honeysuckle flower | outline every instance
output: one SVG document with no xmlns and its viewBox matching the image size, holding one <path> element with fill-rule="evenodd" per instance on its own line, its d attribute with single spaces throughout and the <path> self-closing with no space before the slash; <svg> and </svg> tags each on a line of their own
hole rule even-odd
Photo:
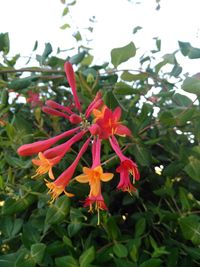
<svg viewBox="0 0 200 267">
<path fill-rule="evenodd" d="M 33 91 L 29 91 L 28 94 L 28 98 L 26 98 L 26 102 L 31 104 L 31 107 L 42 106 L 42 100 L 41 102 L 39 93 L 34 93 Z"/>
<path fill-rule="evenodd" d="M 81 114 L 81 107 L 77 93 L 76 87 L 75 76 L 72 66 L 70 62 L 66 62 L 64 65 L 64 67 L 66 74 L 68 82 L 72 90 L 73 95 L 74 97 L 75 105 L 76 107 L 79 111 Z"/>
<path fill-rule="evenodd" d="M 93 111 L 94 113 L 95 109 L 97 112 L 98 108 L 99 108 L 104 104 L 102 98 L 102 94 L 99 90 L 99 93 L 98 91 L 94 99 L 88 107 L 85 113 L 85 117 L 88 118 Z"/>
<path fill-rule="evenodd" d="M 46 150 L 44 153 L 40 152 L 39 153 L 38 155 L 39 159 L 33 159 L 32 161 L 35 165 L 39 166 L 37 170 L 36 169 L 36 173 L 33 177 L 32 175 L 33 178 L 44 174 L 47 173 L 49 174 L 49 178 L 54 179 L 54 176 L 52 171 L 52 167 L 60 162 L 60 161 L 70 149 L 71 147 L 74 143 L 79 141 L 87 131 L 81 131 L 75 135 L 69 140 L 64 143 L 52 148 Z"/>
<path fill-rule="evenodd" d="M 54 137 L 50 138 L 46 140 L 41 141 L 37 141 L 33 143 L 23 145 L 18 148 L 17 153 L 21 156 L 28 156 L 42 152 L 46 150 L 55 144 L 55 143 L 64 138 L 74 134 L 80 129 L 80 127 L 76 127 L 76 128 L 66 131 L 65 132 Z"/>
<path fill-rule="evenodd" d="M 46 181 L 46 185 L 49 189 L 49 192 L 47 193 L 51 194 L 51 202 L 53 202 L 58 196 L 64 192 L 68 197 L 70 197 L 74 195 L 72 194 L 67 192 L 65 189 L 69 183 L 70 181 L 70 180 L 74 174 L 76 168 L 82 156 L 87 149 L 88 146 L 90 142 L 90 138 L 88 138 L 80 150 L 76 158 L 72 164 L 53 182 Z"/>
<path fill-rule="evenodd" d="M 106 106 L 104 106 L 104 108 L 100 112 L 96 110 L 95 109 L 93 113 L 95 117 L 96 115 L 95 124 L 99 127 L 95 127 L 99 129 L 100 130 L 95 133 L 98 134 L 101 139 L 106 139 L 114 135 L 126 136 L 130 136 L 131 135 L 131 131 L 119 121 L 121 117 L 121 109 L 122 108 L 118 107 L 113 111 Z M 92 131 L 94 129 L 93 127 Z"/>
<path fill-rule="evenodd" d="M 102 139 L 109 139 L 111 145 L 120 160 L 120 165 L 115 169 L 120 175 L 120 180 L 117 186 L 118 189 L 130 192 L 136 190 L 134 186 L 135 180 L 139 180 L 140 176 L 136 163 L 123 154 L 115 136 L 131 136 L 131 131 L 120 122 L 121 114 L 121 108 L 117 107 L 113 111 L 106 106 L 103 101 L 101 92 L 97 92 L 95 97 L 83 113 L 82 107 L 78 97 L 75 79 L 75 74 L 70 62 L 65 62 L 64 67 L 67 79 L 72 91 L 74 102 L 66 106 L 62 105 L 52 100 L 48 100 L 42 108 L 42 111 L 50 115 L 62 117 L 67 120 L 73 125 L 79 125 L 78 127 L 71 129 L 51 138 L 45 140 L 23 145 L 17 151 L 20 156 L 30 156 L 38 153 L 38 157 L 31 161 L 37 166 L 36 173 L 32 178 L 48 173 L 49 177 L 52 181 L 46 180 L 46 185 L 49 190 L 48 192 L 51 196 L 51 203 L 63 193 L 70 197 L 74 194 L 67 192 L 66 188 L 74 175 L 77 166 L 83 154 L 87 149 L 92 138 L 92 164 L 91 168 L 83 167 L 83 173 L 75 177 L 76 181 L 83 183 L 88 183 L 90 188 L 89 193 L 84 202 L 84 207 L 89 207 L 89 211 L 97 210 L 98 214 L 98 225 L 99 223 L 99 211 L 108 209 L 103 198 L 101 186 L 103 182 L 109 182 L 115 174 L 107 172 L 104 173 L 101 163 L 101 145 Z M 87 132 L 92 135 L 86 140 L 73 163 L 55 180 L 52 168 L 60 162 L 71 148 L 71 146 L 81 140 Z M 130 180 L 130 173 L 133 177 L 133 181 Z M 64 137 L 68 139 L 61 142 Z M 92 114 L 92 120 L 90 117 Z"/>
<path fill-rule="evenodd" d="M 120 160 L 121 163 L 120 164 L 117 168 L 116 170 L 119 174 L 120 172 L 120 180 L 117 186 L 117 188 L 123 191 L 128 191 L 130 194 L 132 191 L 136 191 L 135 187 L 132 185 L 135 184 L 135 180 L 139 180 L 140 178 L 140 174 L 138 170 L 137 164 L 123 154 L 118 143 L 116 138 L 113 135 L 109 140 L 112 147 L 115 152 L 118 156 Z M 130 173 L 133 177 L 133 180 L 131 184 L 130 178 L 129 175 Z"/>
<path fill-rule="evenodd" d="M 100 209 L 103 210 L 107 210 L 107 207 L 104 201 L 101 191 L 101 181 L 105 182 L 110 181 L 113 177 L 113 173 L 103 173 L 103 170 L 101 166 L 100 159 L 100 153 L 101 141 L 98 137 L 97 139 L 93 141 L 92 149 L 92 153 L 93 163 L 91 168 L 83 167 L 83 174 L 79 175 L 74 178 L 80 183 L 89 183 L 90 188 L 90 192 L 88 197 L 86 199 L 84 205 L 85 207 L 89 206 L 90 207 L 89 211 L 93 211 L 93 203 L 95 206 L 95 210 L 99 211 Z"/>
</svg>

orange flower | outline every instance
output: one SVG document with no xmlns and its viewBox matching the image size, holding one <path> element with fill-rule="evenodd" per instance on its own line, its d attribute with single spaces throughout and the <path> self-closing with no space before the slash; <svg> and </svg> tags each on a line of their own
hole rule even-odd
<svg viewBox="0 0 200 267">
<path fill-rule="evenodd" d="M 78 182 L 83 183 L 89 183 L 90 187 L 90 196 L 91 196 L 95 197 L 99 195 L 101 191 L 101 181 L 105 182 L 110 181 L 113 177 L 113 173 L 103 173 L 103 170 L 101 166 L 97 166 L 97 167 L 93 169 L 91 168 L 83 167 L 83 174 L 80 175 L 75 178 Z"/>
<path fill-rule="evenodd" d="M 38 155 L 39 159 L 32 159 L 33 164 L 37 165 L 38 166 L 39 166 L 37 170 L 36 169 L 36 174 L 31 177 L 34 178 L 41 175 L 46 174 L 48 171 L 48 174 L 50 178 L 50 179 L 54 180 L 54 176 L 52 170 L 52 168 L 56 163 L 54 159 L 52 160 L 47 159 L 42 152 L 38 152 L 40 153 Z"/>
<path fill-rule="evenodd" d="M 87 149 L 88 146 L 90 142 L 90 138 L 88 138 L 82 147 L 73 163 L 53 182 L 50 182 L 46 181 L 46 185 L 49 189 L 49 194 L 51 194 L 52 198 L 51 197 L 51 202 L 53 202 L 58 196 L 64 192 L 68 197 L 70 197 L 74 195 L 72 194 L 67 192 L 65 189 L 69 183 L 82 156 Z"/>
<path fill-rule="evenodd" d="M 135 187 L 132 185 L 136 182 L 135 181 L 140 179 L 140 174 L 138 170 L 137 164 L 123 154 L 118 143 L 116 138 L 113 135 L 109 140 L 112 147 L 115 152 L 118 156 L 121 162 L 119 166 L 118 166 L 116 170 L 119 174 L 120 172 L 120 180 L 118 184 L 117 188 L 122 190 L 123 191 L 128 191 L 131 195 L 132 191 L 136 191 Z M 133 176 L 133 180 L 132 183 L 131 183 L 129 175 L 131 174 Z"/>
<path fill-rule="evenodd" d="M 122 108 L 118 107 L 113 111 L 106 106 L 103 106 L 102 110 L 101 111 L 97 110 L 94 110 L 93 113 L 95 117 L 95 124 L 92 125 L 90 130 L 91 134 L 98 135 L 102 139 L 106 139 L 116 134 L 116 135 L 125 136 L 129 136 L 131 135 L 131 131 L 119 121 L 121 116 L 121 109 Z"/>
<path fill-rule="evenodd" d="M 95 204 L 95 210 L 99 211 L 99 209 L 107 210 L 107 208 L 102 195 L 101 190 L 101 181 L 106 182 L 110 181 L 113 177 L 113 173 L 103 173 L 103 170 L 100 163 L 100 151 L 101 143 L 100 139 L 96 139 L 98 140 L 94 140 L 92 147 L 92 153 L 93 163 L 92 168 L 83 167 L 83 174 L 80 175 L 74 178 L 79 182 L 82 183 L 89 183 L 90 188 L 90 192 L 88 197 L 86 198 L 84 206 L 88 206 L 90 207 L 89 211 L 92 211 L 92 205 Z"/>
<path fill-rule="evenodd" d="M 81 139 L 86 132 L 86 130 L 84 131 L 82 131 L 76 134 L 70 139 L 64 143 L 55 147 L 49 149 L 45 151 L 43 152 L 45 153 L 39 152 L 38 157 L 40 158 L 38 159 L 33 159 L 32 161 L 35 165 L 39 166 L 37 170 L 36 169 L 36 173 L 33 177 L 32 175 L 33 178 L 44 174 L 48 172 L 50 179 L 53 179 L 54 181 L 54 176 L 52 171 L 52 167 L 60 162 L 60 161 L 70 149 L 73 144 Z"/>
</svg>

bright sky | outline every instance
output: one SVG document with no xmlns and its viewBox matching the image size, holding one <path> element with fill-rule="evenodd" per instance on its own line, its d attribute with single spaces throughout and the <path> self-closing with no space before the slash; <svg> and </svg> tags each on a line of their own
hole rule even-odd
<svg viewBox="0 0 200 267">
<path fill-rule="evenodd" d="M 37 39 L 39 43 L 38 53 L 43 51 L 45 43 L 50 42 L 54 48 L 55 54 L 58 47 L 65 49 L 72 47 L 75 43 L 71 35 L 76 26 L 82 28 L 90 26 L 89 18 L 94 15 L 97 21 L 94 25 L 94 31 L 92 37 L 94 41 L 90 44 L 94 48 L 92 53 L 95 57 L 97 61 L 102 63 L 110 58 L 110 52 L 112 48 L 126 45 L 131 41 L 144 52 L 156 48 L 152 37 L 159 37 L 162 41 L 162 54 L 172 52 L 179 48 L 177 40 L 190 42 L 194 47 L 200 47 L 200 19 L 199 15 L 200 5 L 200 0 L 161 0 L 161 9 L 156 11 L 156 0 L 138 0 L 142 4 L 135 4 L 136 0 L 132 0 L 133 3 L 123 0 L 77 0 L 77 4 L 70 8 L 74 29 L 61 30 L 59 27 L 68 22 L 68 16 L 62 18 L 62 13 L 65 5 L 61 4 L 61 0 L 0 0 L 1 5 L 0 22 L 0 32 L 9 32 L 11 43 L 11 55 L 18 53 L 24 56 L 29 56 Z M 184 59 L 184 63 L 187 71 L 193 72 L 198 71 L 200 60 L 190 60 Z M 144 28 L 135 34 L 131 33 L 136 26 L 140 26 Z"/>
</svg>

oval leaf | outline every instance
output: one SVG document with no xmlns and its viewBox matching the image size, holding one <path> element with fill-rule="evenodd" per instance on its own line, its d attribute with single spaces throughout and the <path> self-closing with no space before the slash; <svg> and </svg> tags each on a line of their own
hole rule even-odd
<svg viewBox="0 0 200 267">
<path fill-rule="evenodd" d="M 121 63 L 125 62 L 129 59 L 135 56 L 136 52 L 136 48 L 133 42 L 130 42 L 129 44 L 123 47 L 117 48 L 112 49 L 111 54 L 111 61 L 114 66 L 114 67 L 118 67 Z"/>
</svg>

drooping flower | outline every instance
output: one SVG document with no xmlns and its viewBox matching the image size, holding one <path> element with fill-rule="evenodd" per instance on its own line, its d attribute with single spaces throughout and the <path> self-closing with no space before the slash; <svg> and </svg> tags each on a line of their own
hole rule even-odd
<svg viewBox="0 0 200 267">
<path fill-rule="evenodd" d="M 35 165 L 39 166 L 37 170 L 36 169 L 36 173 L 33 177 L 32 175 L 33 178 L 44 174 L 47 173 L 48 173 L 50 178 L 54 180 L 54 176 L 52 171 L 52 167 L 60 162 L 60 161 L 70 149 L 73 144 L 81 139 L 86 132 L 87 131 L 81 131 L 75 135 L 70 139 L 64 143 L 52 148 L 46 150 L 44 153 L 40 152 L 39 153 L 38 155 L 39 159 L 33 159 L 32 161 Z"/>
<path fill-rule="evenodd" d="M 116 138 L 113 135 L 109 140 L 112 147 L 115 152 L 118 156 L 120 160 L 121 163 L 120 164 L 117 168 L 116 170 L 119 174 L 120 172 L 120 180 L 118 184 L 117 188 L 123 191 L 128 191 L 130 194 L 132 191 L 136 191 L 135 187 L 132 185 L 135 184 L 135 181 L 140 179 L 140 174 L 138 170 L 137 164 L 123 154 L 118 143 Z M 132 183 L 131 183 L 129 175 L 131 174 L 133 176 L 133 180 Z"/>
<path fill-rule="evenodd" d="M 91 168 L 84 167 L 83 170 L 83 174 L 80 175 L 74 178 L 79 182 L 82 183 L 89 183 L 90 188 L 90 192 L 88 197 L 86 199 L 84 205 L 85 207 L 89 206 L 90 207 L 89 211 L 93 211 L 93 203 L 95 206 L 95 210 L 99 211 L 100 210 L 107 210 L 107 208 L 102 195 L 101 190 L 101 181 L 105 182 L 110 181 L 113 177 L 113 173 L 103 173 L 103 170 L 101 166 L 100 159 L 100 152 L 101 142 L 99 138 L 97 138 L 97 139 L 93 141 L 92 149 L 92 153 L 93 163 Z"/>
<path fill-rule="evenodd" d="M 75 133 L 81 128 L 79 127 L 75 127 L 77 128 L 74 128 L 56 136 L 48 139 L 46 140 L 41 141 L 37 141 L 33 143 L 23 145 L 18 148 L 17 153 L 21 156 L 28 156 L 42 152 L 46 150 L 55 144 L 55 143 L 64 138 L 74 134 Z"/>
<path fill-rule="evenodd" d="M 90 138 L 88 138 L 82 147 L 73 163 L 53 182 L 46 181 L 46 185 L 49 189 L 49 194 L 51 194 L 51 202 L 53 202 L 58 196 L 64 192 L 66 195 L 70 197 L 74 195 L 72 194 L 67 192 L 65 189 L 69 183 L 70 181 L 70 180 L 74 174 L 76 168 L 82 156 L 85 152 L 90 142 Z"/>
<path fill-rule="evenodd" d="M 95 124 L 92 125 L 92 133 L 94 133 L 94 127 L 96 130 L 96 134 L 98 134 L 101 139 L 106 139 L 114 135 L 126 136 L 130 136 L 131 135 L 131 131 L 125 126 L 120 122 L 121 114 L 121 109 L 122 108 L 118 107 L 113 111 L 106 106 L 105 105 L 101 111 L 97 110 L 94 110 L 93 113 L 96 118 L 95 119 Z"/>
</svg>

